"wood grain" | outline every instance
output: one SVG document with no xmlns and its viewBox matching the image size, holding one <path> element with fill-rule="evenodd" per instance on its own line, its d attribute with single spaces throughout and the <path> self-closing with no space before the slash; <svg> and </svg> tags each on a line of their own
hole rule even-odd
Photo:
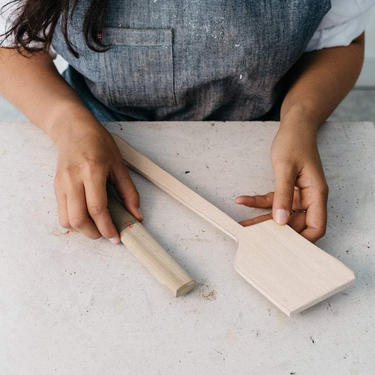
<svg viewBox="0 0 375 375">
<path fill-rule="evenodd" d="M 341 262 L 300 235 L 287 225 L 281 226 L 270 220 L 248 227 L 244 227 L 192 190 L 158 166 L 144 155 L 135 149 L 119 136 L 112 134 L 123 158 L 130 167 L 148 179 L 160 188 L 224 232 L 238 242 L 238 248 L 234 262 L 235 269 L 241 276 L 273 303 L 282 311 L 289 316 L 302 311 L 351 285 L 355 279 L 354 273 Z"/>
<path fill-rule="evenodd" d="M 140 222 L 126 210 L 116 197 L 112 193 L 108 195 L 108 208 L 114 223 L 120 234 L 121 241 L 126 247 L 149 272 L 154 276 L 157 281 L 165 287 L 176 297 L 184 295 L 194 288 L 195 282 L 189 275 L 161 245 L 157 242 Z"/>
</svg>

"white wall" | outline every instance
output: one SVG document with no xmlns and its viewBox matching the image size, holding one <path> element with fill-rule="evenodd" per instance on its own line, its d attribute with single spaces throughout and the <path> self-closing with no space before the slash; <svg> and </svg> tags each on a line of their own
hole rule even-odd
<svg viewBox="0 0 375 375">
<path fill-rule="evenodd" d="M 361 75 L 357 83 L 357 86 L 362 87 L 375 87 L 375 9 L 373 9 L 371 15 L 370 22 L 366 31 L 366 42 L 365 61 Z"/>
</svg>

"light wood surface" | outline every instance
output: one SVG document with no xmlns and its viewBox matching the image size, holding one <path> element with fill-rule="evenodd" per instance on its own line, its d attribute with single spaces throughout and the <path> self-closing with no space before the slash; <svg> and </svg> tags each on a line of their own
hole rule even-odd
<svg viewBox="0 0 375 375">
<path fill-rule="evenodd" d="M 189 208 L 220 229 L 238 242 L 238 248 L 234 263 L 234 267 L 238 273 L 282 311 L 289 316 L 302 311 L 351 285 L 355 279 L 355 274 L 340 261 L 324 251 L 300 235 L 288 226 L 279 226 L 272 219 L 249 227 L 244 227 L 158 166 L 145 156 L 131 146 L 118 135 L 112 134 L 119 148 L 123 158 L 130 167 L 135 170 Z"/>
<path fill-rule="evenodd" d="M 131 214 L 127 211 L 115 196 L 112 190 L 108 195 L 108 208 L 115 224 L 120 234 L 121 241 L 126 247 L 149 272 L 154 276 L 156 280 L 171 292 L 173 296 L 177 297 L 186 294 L 194 288 L 195 282 L 189 275 L 173 258 L 151 235 L 141 223 Z"/>
</svg>

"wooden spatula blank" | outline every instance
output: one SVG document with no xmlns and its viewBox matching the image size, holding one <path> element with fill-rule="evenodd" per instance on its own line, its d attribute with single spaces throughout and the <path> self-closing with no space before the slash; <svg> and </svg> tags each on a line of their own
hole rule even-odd
<svg viewBox="0 0 375 375">
<path fill-rule="evenodd" d="M 112 134 L 123 158 L 131 168 L 135 170 L 166 192 L 224 232 L 238 242 L 238 249 L 235 257 L 234 266 L 239 274 L 288 316 L 300 312 L 349 286 L 355 279 L 354 273 L 338 260 L 301 236 L 287 225 L 281 226 L 270 220 L 248 227 L 244 227 L 162 169 L 145 156 L 131 146 L 119 136 Z"/>
</svg>

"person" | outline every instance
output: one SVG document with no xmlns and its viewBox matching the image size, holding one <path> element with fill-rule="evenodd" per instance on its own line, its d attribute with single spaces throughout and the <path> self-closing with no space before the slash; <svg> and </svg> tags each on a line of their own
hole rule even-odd
<svg viewBox="0 0 375 375">
<path fill-rule="evenodd" d="M 117 244 L 120 238 L 108 212 L 106 183 L 114 184 L 125 206 L 133 215 L 142 220 L 139 195 L 111 135 L 100 123 L 106 121 L 261 120 L 280 119 L 280 126 L 272 143 L 271 156 L 275 179 L 275 191 L 253 196 L 243 195 L 236 198 L 235 202 L 246 206 L 273 209 L 269 214 L 241 221 L 242 226 L 272 218 L 281 225 L 289 224 L 304 237 L 313 242 L 324 235 L 326 226 L 328 188 L 317 146 L 317 130 L 353 86 L 361 70 L 364 52 L 364 32 L 374 0 L 289 0 L 196 1 L 166 0 L 89 0 L 66 1 L 37 0 L 9 1 L 2 0 L 2 42 L 0 50 L 0 92 L 35 124 L 46 132 L 57 145 L 58 155 L 54 184 L 60 225 L 76 230 L 93 239 L 104 237 Z M 52 61 L 58 53 L 69 63 L 68 68 L 60 75 Z"/>
</svg>

